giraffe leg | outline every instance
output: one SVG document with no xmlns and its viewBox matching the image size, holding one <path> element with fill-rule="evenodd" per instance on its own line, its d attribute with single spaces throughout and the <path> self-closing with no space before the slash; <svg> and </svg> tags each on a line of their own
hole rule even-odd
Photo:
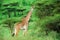
<svg viewBox="0 0 60 40">
<path fill-rule="evenodd" d="M 13 33 L 12 36 L 16 36 L 15 35 L 17 36 L 20 29 L 15 28 Z"/>
<path fill-rule="evenodd" d="M 26 28 L 23 33 L 24 37 L 25 36 L 27 32 Z"/>
<path fill-rule="evenodd" d="M 27 34 L 28 26 L 27 24 L 25 27 L 24 25 L 24 30 L 23 35 L 25 36 Z"/>
<path fill-rule="evenodd" d="M 20 29 L 16 29 L 15 32 L 16 37 L 17 36 Z"/>
</svg>

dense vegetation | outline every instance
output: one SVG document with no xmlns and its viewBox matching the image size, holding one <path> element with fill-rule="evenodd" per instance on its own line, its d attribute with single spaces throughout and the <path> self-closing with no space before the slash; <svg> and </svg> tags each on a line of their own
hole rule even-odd
<svg viewBox="0 0 60 40">
<path fill-rule="evenodd" d="M 0 40 L 60 40 L 60 0 L 0 0 Z M 22 36 L 24 35 L 22 33 L 24 32 L 21 30 L 16 38 L 16 36 L 14 37 L 12 37 L 12 33 L 14 26 L 15 23 L 17 22 L 21 22 L 23 18 L 27 15 L 30 10 L 30 8 L 33 4 L 35 7 L 29 22 L 28 32 L 27 32 L 26 36 Z"/>
</svg>

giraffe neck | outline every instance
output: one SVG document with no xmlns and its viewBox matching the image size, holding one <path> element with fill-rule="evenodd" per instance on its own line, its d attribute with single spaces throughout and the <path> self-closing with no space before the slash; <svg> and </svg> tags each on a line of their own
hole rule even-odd
<svg viewBox="0 0 60 40">
<path fill-rule="evenodd" d="M 33 11 L 33 8 L 31 8 L 26 17 L 26 21 L 29 21 L 31 15 Z"/>
</svg>

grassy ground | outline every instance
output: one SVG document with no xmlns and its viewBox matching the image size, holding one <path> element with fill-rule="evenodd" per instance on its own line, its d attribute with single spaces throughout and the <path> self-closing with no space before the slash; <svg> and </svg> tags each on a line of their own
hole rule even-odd
<svg viewBox="0 0 60 40">
<path fill-rule="evenodd" d="M 35 21 L 29 22 L 29 24 L 28 31 L 26 35 L 24 37 L 23 32 L 22 30 L 21 30 L 18 35 L 19 36 L 16 36 L 12 37 L 11 34 L 10 29 L 6 27 L 1 27 L 0 29 L 3 31 L 1 32 L 2 34 L 1 33 L 2 37 L 0 37 L 4 40 L 59 40 L 60 39 L 59 35 L 60 36 L 56 31 L 52 31 L 48 32 L 48 35 L 46 35 L 45 31 L 42 30 L 44 29 L 40 30 L 42 26 L 38 27 L 40 26 L 36 25 L 36 21 L 38 24 L 38 20 L 33 20 Z M 52 20 L 54 19 L 50 19 L 51 17 L 48 18 L 48 17 L 44 19 L 41 19 L 40 22 L 41 24 L 38 25 L 44 25 L 47 21 Z M 59 15 L 54 15 L 56 16 L 52 18 L 56 19 L 58 16 L 59 18 Z M 36 17 L 35 19 L 37 19 Z M 2 25 L 1 24 L 1 26 L 2 26 Z M 0 38 L 0 40 L 1 40 L 1 39 Z"/>
</svg>

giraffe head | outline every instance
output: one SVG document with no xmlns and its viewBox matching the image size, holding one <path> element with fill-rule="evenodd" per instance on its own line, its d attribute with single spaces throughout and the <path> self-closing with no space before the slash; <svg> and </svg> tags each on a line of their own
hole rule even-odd
<svg viewBox="0 0 60 40">
<path fill-rule="evenodd" d="M 32 12 L 33 10 L 35 7 L 36 6 L 32 6 L 31 8 Z"/>
</svg>

